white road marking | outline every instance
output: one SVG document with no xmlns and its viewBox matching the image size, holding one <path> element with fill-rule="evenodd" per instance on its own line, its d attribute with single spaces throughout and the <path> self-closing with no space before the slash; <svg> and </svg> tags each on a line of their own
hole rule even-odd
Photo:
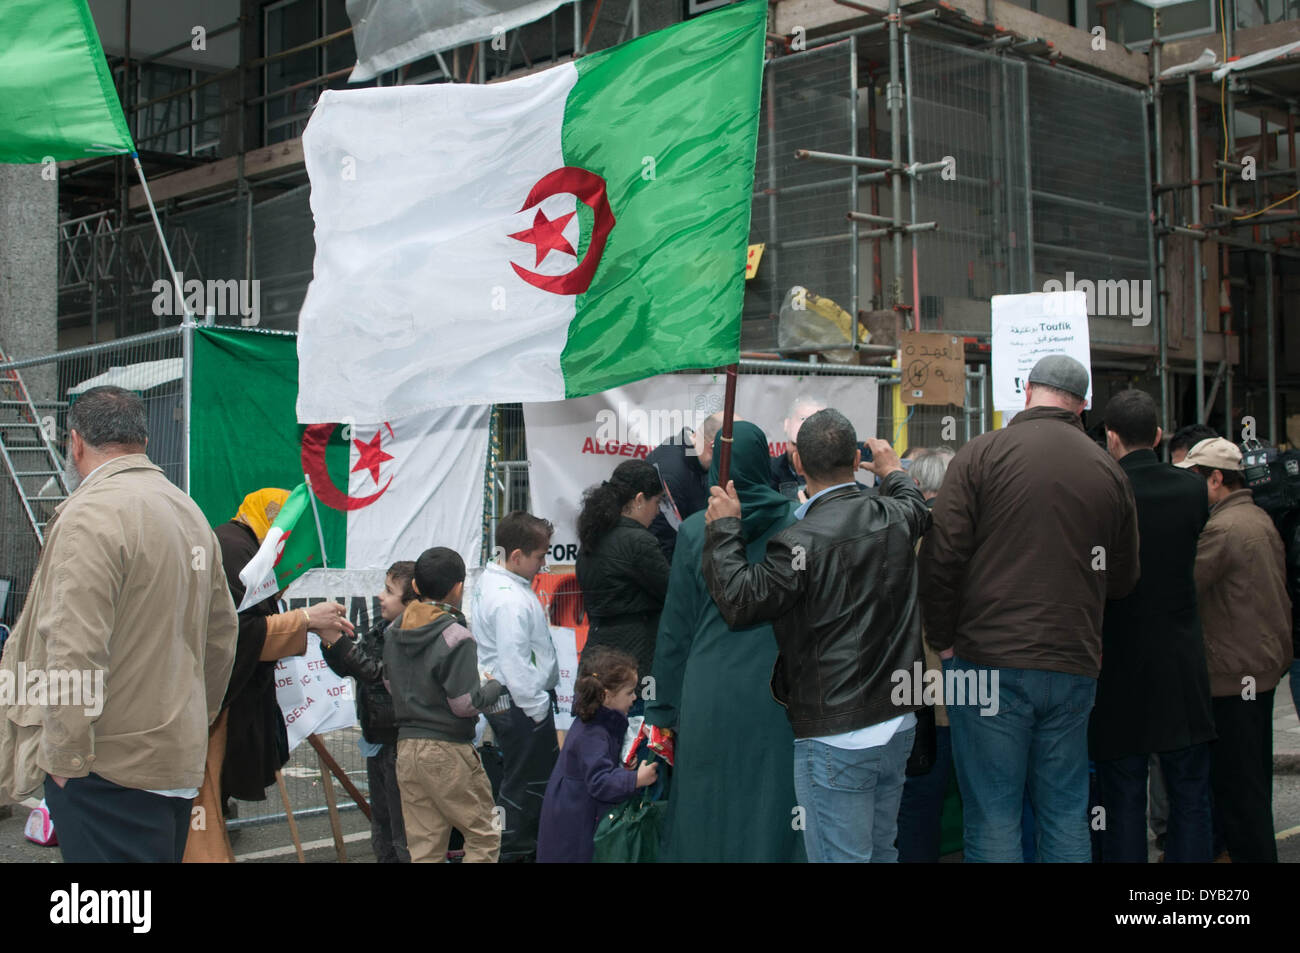
<svg viewBox="0 0 1300 953">
<path fill-rule="evenodd" d="M 295 847 L 291 844 L 283 847 L 272 848 L 236 855 L 236 862 L 261 860 L 295 853 Z M 335 842 L 332 837 L 302 843 L 303 853 L 313 850 L 333 847 Z M 368 839 L 370 835 L 370 831 L 362 831 L 344 835 L 343 839 L 346 844 Z"/>
</svg>

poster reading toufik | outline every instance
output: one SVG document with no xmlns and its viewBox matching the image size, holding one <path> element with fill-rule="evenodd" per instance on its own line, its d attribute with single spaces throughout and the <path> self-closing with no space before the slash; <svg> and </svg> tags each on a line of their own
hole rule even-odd
<svg viewBox="0 0 1300 953">
<path fill-rule="evenodd" d="M 994 410 L 1012 415 L 1024 409 L 1026 380 L 1037 361 L 1050 354 L 1063 354 L 1078 360 L 1091 374 L 1087 301 L 1085 292 L 1075 291 L 993 296 L 991 316 L 992 381 Z M 1090 380 L 1086 404 L 1090 409 L 1092 392 Z"/>
</svg>

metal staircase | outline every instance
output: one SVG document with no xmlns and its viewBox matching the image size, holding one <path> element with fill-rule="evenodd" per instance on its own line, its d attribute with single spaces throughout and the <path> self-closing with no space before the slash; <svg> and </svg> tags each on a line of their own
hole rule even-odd
<svg viewBox="0 0 1300 953">
<path fill-rule="evenodd" d="M 15 369 L 0 370 L 0 455 L 23 503 L 24 509 L 40 543 L 44 543 L 45 528 L 53 515 L 54 508 L 68 496 L 62 461 L 51 439 L 53 417 L 44 423 L 35 407 L 19 372 Z M 9 361 L 8 357 L 0 350 L 0 363 Z"/>
</svg>

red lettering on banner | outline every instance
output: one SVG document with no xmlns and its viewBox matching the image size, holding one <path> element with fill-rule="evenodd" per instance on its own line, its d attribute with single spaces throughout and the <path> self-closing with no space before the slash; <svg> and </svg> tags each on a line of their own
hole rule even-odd
<svg viewBox="0 0 1300 953">
<path fill-rule="evenodd" d="M 636 459 L 646 459 L 648 453 L 650 448 L 644 445 L 637 445 L 636 452 L 632 455 Z"/>
<path fill-rule="evenodd" d="M 769 455 L 772 457 L 778 457 L 787 451 L 787 442 L 769 442 Z"/>
<path fill-rule="evenodd" d="M 592 438 L 589 437 L 585 439 L 581 452 L 585 454 L 595 452 Z"/>
<path fill-rule="evenodd" d="M 629 444 L 622 444 L 619 450 L 619 454 L 626 457 L 632 455 L 633 446 Z"/>
</svg>

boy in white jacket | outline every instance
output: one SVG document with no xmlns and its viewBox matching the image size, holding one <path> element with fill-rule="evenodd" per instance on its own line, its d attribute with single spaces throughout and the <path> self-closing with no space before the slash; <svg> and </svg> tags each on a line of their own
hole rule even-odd
<svg viewBox="0 0 1300 953">
<path fill-rule="evenodd" d="M 511 702 L 508 710 L 487 716 L 504 761 L 498 801 L 505 813 L 500 856 L 502 862 L 534 861 L 542 800 L 558 751 L 554 714 L 554 690 L 558 682 L 558 664 L 545 613 L 530 583 L 544 565 L 554 527 L 547 521 L 518 510 L 501 519 L 496 530 L 497 560 L 486 566 L 471 599 L 470 617 L 481 668 L 506 687 Z"/>
</svg>

